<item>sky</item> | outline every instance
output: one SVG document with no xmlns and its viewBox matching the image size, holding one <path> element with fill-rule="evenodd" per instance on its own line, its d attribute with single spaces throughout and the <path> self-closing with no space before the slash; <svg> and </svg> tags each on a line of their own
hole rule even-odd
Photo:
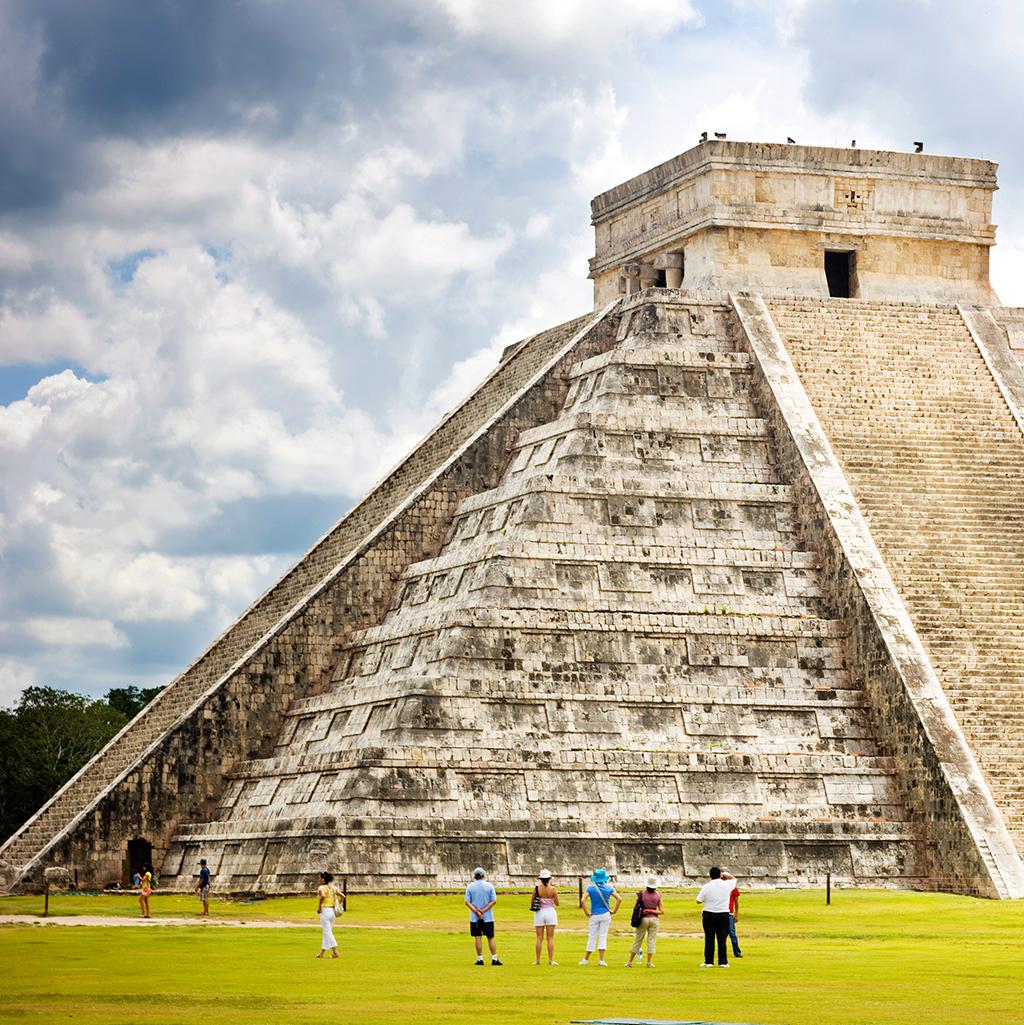
<svg viewBox="0 0 1024 1025">
<path fill-rule="evenodd" d="M 591 309 L 589 198 L 695 144 L 701 131 L 727 131 L 729 138 L 903 149 L 922 139 L 928 152 L 986 157 L 1001 163 L 992 280 L 1006 304 L 1024 304 L 1024 134 L 1019 133 L 1024 4 L 944 0 L 514 0 L 0 0 L 0 480 L 0 705 L 10 705 L 25 686 L 44 684 L 99 695 L 112 686 L 166 684 L 320 536 L 493 367 L 504 345 Z"/>
</svg>

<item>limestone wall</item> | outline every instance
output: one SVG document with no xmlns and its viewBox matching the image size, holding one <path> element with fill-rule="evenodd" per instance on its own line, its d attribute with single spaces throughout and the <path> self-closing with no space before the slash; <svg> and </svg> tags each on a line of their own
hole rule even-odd
<svg viewBox="0 0 1024 1025">
<path fill-rule="evenodd" d="M 519 430 L 548 418 L 564 394 L 565 350 L 593 353 L 610 343 L 609 328 L 601 317 L 581 318 L 535 336 L 518 345 L 492 375 L 227 632 L 0 850 L 3 859 L 36 870 L 45 862 L 77 866 L 83 886 L 123 879 L 126 840 L 142 835 L 154 844 L 154 863 L 158 863 L 177 821 L 206 815 L 222 791 L 224 775 L 236 762 L 262 753 L 278 734 L 281 715 L 296 695 L 315 693 L 346 635 L 379 619 L 404 565 L 439 546 L 457 501 L 497 479 Z"/>
<path fill-rule="evenodd" d="M 995 186 L 995 165 L 985 161 L 918 154 L 718 141 L 703 144 L 593 199 L 595 254 L 590 265 L 598 307 L 623 290 L 622 267 L 634 261 L 648 262 L 665 252 L 685 253 L 684 287 L 691 289 L 755 289 L 770 294 L 828 295 L 823 266 L 824 250 L 857 251 L 860 297 L 932 300 L 952 296 L 978 302 L 995 301 L 988 280 L 988 249 L 994 242 L 990 199 Z"/>
</svg>

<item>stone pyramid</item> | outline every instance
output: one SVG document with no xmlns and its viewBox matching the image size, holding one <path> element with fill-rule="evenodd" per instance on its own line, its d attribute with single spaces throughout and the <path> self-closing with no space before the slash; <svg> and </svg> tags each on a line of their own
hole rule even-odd
<svg viewBox="0 0 1024 1025">
<path fill-rule="evenodd" d="M 760 144 L 708 142 L 594 199 L 596 254 L 590 266 L 599 311 L 511 346 L 492 376 L 1 850 L 12 879 L 28 886 L 46 864 L 72 865 L 92 884 L 123 878 L 140 858 L 157 863 L 164 887 L 189 888 L 199 856 L 207 858 L 221 891 L 304 891 L 320 867 L 390 888 L 458 885 L 478 863 L 499 883 L 526 883 L 543 866 L 566 878 L 602 865 L 629 883 L 654 871 L 669 885 L 695 882 L 718 860 L 754 884 L 910 885 L 1005 897 L 1024 895 L 1024 868 L 1014 844 L 1024 800 L 979 694 L 993 679 L 947 657 L 961 639 L 983 636 L 967 605 L 956 604 L 951 627 L 927 601 L 928 580 L 967 592 L 952 538 L 914 559 L 922 525 L 909 500 L 881 501 L 908 461 L 878 462 L 871 447 L 876 422 L 890 453 L 937 414 L 921 355 L 937 345 L 963 383 L 948 410 L 998 441 L 1001 480 L 1023 490 L 1024 368 L 1012 351 L 1018 314 L 995 306 L 986 277 L 994 164 L 957 158 Z M 1013 519 L 978 500 L 976 521 L 993 527 L 992 551 L 1024 553 Z M 1024 703 L 1012 697 L 1015 631 L 1005 618 L 993 626 L 1006 652 L 1009 722 L 1024 721 Z M 954 479 L 950 502 L 991 492 L 981 464 Z M 994 588 L 1006 575 L 981 551 L 979 580 Z"/>
<path fill-rule="evenodd" d="M 240 889 L 299 888 L 313 850 L 343 873 L 382 879 L 386 885 L 455 884 L 478 862 L 500 877 L 524 882 L 546 865 L 561 876 L 600 863 L 619 873 L 697 880 L 722 855 L 765 882 L 817 880 L 830 868 L 839 878 L 875 882 L 926 878 L 918 835 L 896 785 L 893 762 L 879 753 L 863 691 L 848 665 L 843 641 L 849 626 L 831 617 L 818 596 L 818 563 L 797 534 L 790 488 L 780 473 L 749 392 L 750 357 L 734 349 L 729 311 L 716 303 L 649 301 L 622 320 L 615 346 L 572 367 L 565 404 L 553 421 L 521 432 L 499 484 L 459 503 L 441 553 L 407 568 L 384 621 L 355 635 L 339 659 L 329 691 L 292 703 L 272 756 L 242 765 L 226 788 L 216 822 L 183 826 L 169 861 L 183 854 L 187 870 L 200 851 Z"/>
</svg>

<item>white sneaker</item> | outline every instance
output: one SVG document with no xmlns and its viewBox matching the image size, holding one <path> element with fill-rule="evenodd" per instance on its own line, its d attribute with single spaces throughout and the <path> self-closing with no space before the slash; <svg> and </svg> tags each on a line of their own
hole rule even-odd
<svg viewBox="0 0 1024 1025">
<path fill-rule="evenodd" d="M 633 962 L 629 961 L 625 963 L 624 967 L 628 968 L 632 968 Z"/>
<path fill-rule="evenodd" d="M 707 963 L 702 963 L 701 967 L 704 968 L 713 968 L 714 966 L 713 964 Z"/>
<path fill-rule="evenodd" d="M 606 961 L 602 960 L 600 961 L 599 962 L 599 966 L 603 967 L 607 967 L 608 965 Z"/>
<path fill-rule="evenodd" d="M 581 966 L 587 966 L 589 963 L 589 961 L 585 959 L 579 962 L 580 967 Z"/>
<path fill-rule="evenodd" d="M 719 964 L 718 967 L 721 968 L 730 968 L 730 966 L 727 962 L 726 964 Z"/>
<path fill-rule="evenodd" d="M 646 966 L 648 968 L 653 968 L 655 967 L 654 963 L 650 962 L 648 962 Z"/>
<path fill-rule="evenodd" d="M 559 963 L 556 961 L 550 961 L 548 966 L 559 966 Z"/>
</svg>

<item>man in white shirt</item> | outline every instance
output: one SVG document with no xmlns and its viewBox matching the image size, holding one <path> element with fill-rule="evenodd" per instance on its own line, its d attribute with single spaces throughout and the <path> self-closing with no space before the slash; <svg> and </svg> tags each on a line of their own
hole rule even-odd
<svg viewBox="0 0 1024 1025">
<path fill-rule="evenodd" d="M 721 869 L 716 866 L 709 869 L 710 880 L 700 889 L 696 901 L 704 905 L 702 918 L 705 942 L 703 967 L 713 967 L 716 941 L 717 945 L 719 967 L 728 969 L 727 940 L 729 932 L 729 914 L 730 896 L 735 886 L 733 877 L 724 878 Z"/>
</svg>

